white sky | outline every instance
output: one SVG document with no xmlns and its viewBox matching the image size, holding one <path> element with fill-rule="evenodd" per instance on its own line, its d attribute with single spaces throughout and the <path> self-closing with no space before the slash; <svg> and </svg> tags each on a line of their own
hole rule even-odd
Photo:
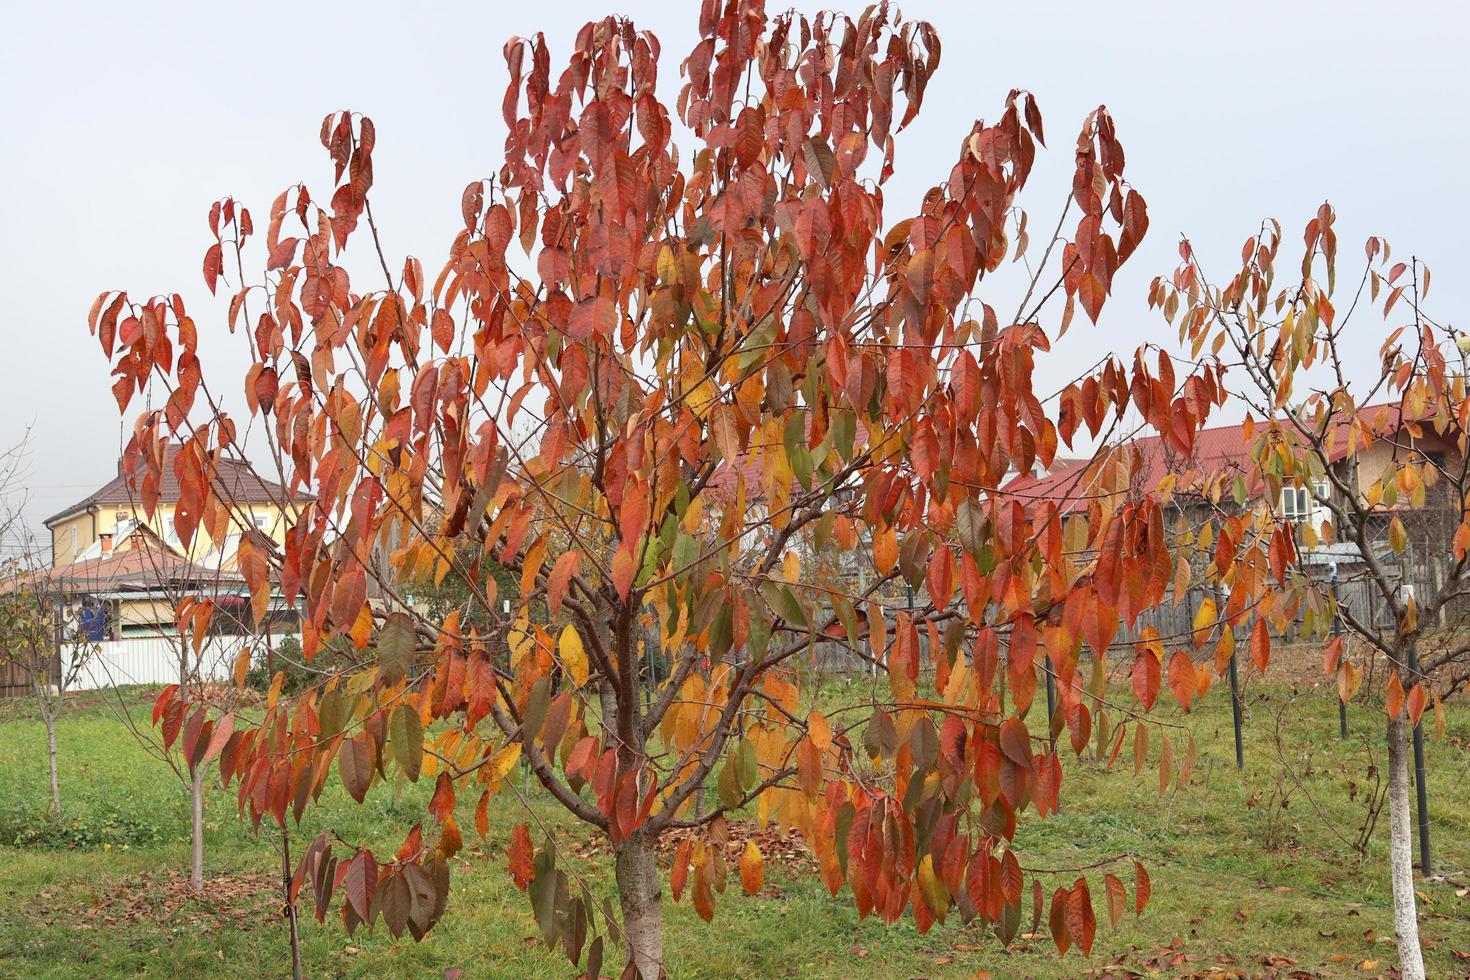
<svg viewBox="0 0 1470 980">
<path fill-rule="evenodd" d="M 93 298 L 103 288 L 182 293 L 200 324 L 207 377 L 239 387 L 239 347 L 223 330 L 223 302 L 210 302 L 200 274 L 210 202 L 228 193 L 250 205 L 262 233 L 271 199 L 299 179 L 324 200 L 330 195 L 331 166 L 316 137 L 322 116 L 345 106 L 372 116 L 378 128 L 373 202 L 395 269 L 410 251 L 435 275 L 456 227 L 464 184 L 498 169 L 504 133 L 499 107 L 506 80 L 500 46 L 509 35 L 545 31 L 554 44 L 553 73 L 578 26 L 619 8 L 663 41 L 662 88 L 669 99 L 677 92 L 677 65 L 693 44 L 697 2 L 545 2 L 533 4 L 257 3 L 244 8 L 204 3 L 31 3 L 9 7 L 0 41 L 0 278 L 7 311 L 0 325 L 9 367 L 0 390 L 0 446 L 10 446 L 31 427 L 28 515 L 34 523 L 89 493 L 114 473 L 121 426 L 103 357 L 84 320 Z M 1174 335 L 1144 304 L 1147 281 L 1172 269 L 1181 232 L 1222 271 L 1264 215 L 1281 218 L 1289 247 L 1299 247 L 1301 227 L 1324 198 L 1338 207 L 1342 279 L 1352 279 L 1366 234 L 1384 234 L 1402 258 L 1417 252 L 1435 271 L 1428 309 L 1442 320 L 1464 324 L 1470 202 L 1463 184 L 1470 152 L 1464 49 L 1470 18 L 1454 3 L 1235 3 L 987 4 L 913 0 L 900 9 L 937 25 L 944 56 L 918 121 L 899 137 L 895 178 L 888 185 L 889 222 L 911 212 L 924 188 L 944 178 L 974 117 L 996 118 L 1012 86 L 1036 92 L 1049 140 L 1026 193 L 1033 242 L 1051 230 L 1067 188 L 1072 140 L 1085 114 L 1102 101 L 1114 112 L 1132 182 L 1150 203 L 1150 236 L 1122 272 L 1098 327 L 1080 320 L 1045 363 L 1041 379 L 1055 387 L 1108 348 L 1126 354 L 1146 340 L 1170 344 Z M 1358 369 L 1371 369 L 1382 331 L 1365 317 Z M 1003 281 L 987 297 L 1008 317 L 1017 294 Z"/>
</svg>

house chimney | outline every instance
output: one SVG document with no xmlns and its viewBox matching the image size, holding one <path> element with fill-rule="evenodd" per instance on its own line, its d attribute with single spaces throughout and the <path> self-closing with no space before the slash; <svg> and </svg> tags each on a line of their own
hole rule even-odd
<svg viewBox="0 0 1470 980">
<path fill-rule="evenodd" d="M 113 547 L 113 535 L 110 533 L 104 533 L 99 536 L 101 544 L 101 553 L 103 557 L 107 557 L 111 555 Z"/>
</svg>

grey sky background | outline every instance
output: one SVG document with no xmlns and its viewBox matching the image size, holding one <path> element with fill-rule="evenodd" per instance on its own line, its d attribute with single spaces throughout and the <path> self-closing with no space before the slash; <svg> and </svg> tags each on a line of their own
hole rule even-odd
<svg viewBox="0 0 1470 980">
<path fill-rule="evenodd" d="M 237 9 L 215 4 L 25 4 L 9 8 L 0 42 L 0 279 L 5 300 L 0 445 L 11 446 L 31 427 L 27 515 L 34 526 L 113 475 L 122 424 L 110 392 L 108 368 L 84 318 L 103 288 L 182 293 L 199 325 L 207 377 L 228 378 L 237 410 L 241 344 L 224 331 L 224 301 L 211 301 L 200 275 L 210 202 L 228 193 L 250 206 L 261 230 L 273 196 L 299 179 L 325 200 L 332 170 L 316 136 L 323 115 L 344 107 L 367 113 L 378 127 L 373 203 L 393 266 L 413 252 L 435 276 L 459 219 L 459 197 L 466 183 L 498 169 L 504 133 L 499 107 L 506 81 L 501 47 L 506 37 L 544 31 L 560 53 L 585 21 L 615 11 L 630 14 L 664 43 L 660 85 L 670 100 L 678 91 L 678 63 L 693 45 L 698 3 L 547 1 L 527 4 L 258 3 Z M 1059 386 L 1107 349 L 1127 354 L 1146 340 L 1172 345 L 1174 334 L 1144 302 L 1148 279 L 1173 269 L 1182 233 L 1222 272 L 1264 215 L 1281 218 L 1289 247 L 1299 247 L 1301 227 L 1325 198 L 1337 207 L 1343 278 L 1355 278 L 1365 236 L 1384 234 L 1399 256 L 1421 255 L 1435 272 L 1428 309 L 1442 320 L 1464 325 L 1470 203 L 1463 184 L 1470 138 L 1464 49 L 1470 18 L 1453 3 L 982 4 L 913 0 L 900 9 L 937 25 L 944 55 L 918 121 L 899 137 L 895 175 L 886 190 L 889 223 L 911 212 L 925 188 L 945 177 L 973 118 L 996 118 L 1012 86 L 1036 93 L 1049 139 L 1025 196 L 1034 243 L 1050 231 L 1066 194 L 1073 139 L 1086 112 L 1104 102 L 1115 115 L 1130 178 L 1150 203 L 1150 235 L 1115 283 L 1114 296 L 1097 328 L 1080 318 L 1041 368 L 1045 385 Z M 1383 331 L 1377 320 L 1361 318 L 1356 372 L 1370 372 Z M 1018 298 L 1015 272 L 981 292 L 1006 317 Z M 379 283 L 348 251 L 357 286 Z"/>
</svg>

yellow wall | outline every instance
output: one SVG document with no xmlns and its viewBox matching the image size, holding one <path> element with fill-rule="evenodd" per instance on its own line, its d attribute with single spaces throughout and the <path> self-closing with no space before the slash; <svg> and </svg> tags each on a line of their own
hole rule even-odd
<svg viewBox="0 0 1470 980">
<path fill-rule="evenodd" d="M 1396 443 L 1385 440 L 1379 440 L 1357 454 L 1359 491 L 1364 493 L 1382 474 L 1390 461 L 1406 462 L 1412 459 L 1417 462 L 1423 462 L 1416 450 L 1426 453 L 1443 453 L 1448 468 L 1457 465 L 1460 458 L 1458 449 L 1454 442 L 1431 432 L 1427 432 L 1423 438 L 1412 440 L 1413 450 L 1409 448 L 1410 440 L 1406 432 Z"/>
<path fill-rule="evenodd" d="M 84 510 L 52 527 L 53 566 L 61 566 L 71 563 L 102 534 L 115 533 L 120 520 L 127 521 L 143 517 L 141 510 L 128 505 L 103 504 L 95 514 Z M 279 544 L 283 544 L 286 526 L 281 509 L 273 503 L 249 503 L 240 505 L 249 515 L 251 520 L 260 519 L 259 527 Z M 166 541 L 172 533 L 175 505 L 171 503 L 160 503 L 149 526 Z M 188 550 L 187 557 L 197 560 L 215 549 L 215 544 L 201 530 Z M 231 533 L 239 533 L 239 526 L 231 526 Z M 232 523 L 236 525 L 241 518 L 237 515 Z"/>
<path fill-rule="evenodd" d="M 94 539 L 93 528 L 93 514 L 84 511 L 51 527 L 52 539 L 53 565 L 58 566 L 70 564 L 80 552 L 90 545 Z"/>
</svg>

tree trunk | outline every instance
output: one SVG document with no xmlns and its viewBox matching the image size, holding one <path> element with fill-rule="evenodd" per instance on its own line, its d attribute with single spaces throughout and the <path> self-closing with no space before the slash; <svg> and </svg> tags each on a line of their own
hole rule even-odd
<svg viewBox="0 0 1470 980">
<path fill-rule="evenodd" d="M 57 740 L 56 733 L 56 718 L 52 712 L 44 712 L 43 717 L 47 732 L 50 787 L 51 797 L 51 807 L 50 811 L 53 818 L 59 817 L 61 813 L 61 803 L 59 785 Z"/>
<path fill-rule="evenodd" d="M 190 881 L 191 889 L 196 893 L 202 891 L 204 884 L 204 857 L 203 794 L 204 766 L 197 767 L 192 777 L 190 786 L 192 823 L 191 830 L 191 864 Z"/>
<path fill-rule="evenodd" d="M 628 945 L 629 962 L 644 980 L 656 980 L 664 975 L 660 881 L 653 842 L 639 829 L 626 841 L 617 853 L 615 871 L 623 920 L 623 932 Z"/>
<path fill-rule="evenodd" d="M 1402 717 L 1391 719 L 1388 724 L 1388 789 L 1390 820 L 1390 867 L 1395 927 L 1400 966 L 1404 980 L 1424 980 L 1425 972 L 1418 931 L 1414 890 L 1408 769 L 1407 722 Z"/>
</svg>

